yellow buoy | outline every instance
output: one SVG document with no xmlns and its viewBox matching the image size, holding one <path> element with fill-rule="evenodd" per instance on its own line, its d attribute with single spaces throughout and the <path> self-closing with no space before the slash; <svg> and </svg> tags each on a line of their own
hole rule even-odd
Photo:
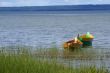
<svg viewBox="0 0 110 73">
<path fill-rule="evenodd" d="M 86 32 L 88 33 L 80 36 L 79 37 L 80 41 L 83 43 L 83 47 L 90 46 L 92 46 L 92 42 L 94 38 L 94 36 L 88 32 Z"/>
<path fill-rule="evenodd" d="M 88 34 L 85 34 L 79 37 L 80 38 L 84 41 L 90 41 L 94 39 L 94 36 L 88 32 L 86 33 Z"/>
</svg>

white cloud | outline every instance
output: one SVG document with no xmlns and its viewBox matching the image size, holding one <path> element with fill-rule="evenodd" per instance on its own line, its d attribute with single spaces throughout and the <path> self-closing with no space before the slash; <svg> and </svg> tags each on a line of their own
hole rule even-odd
<svg viewBox="0 0 110 73">
<path fill-rule="evenodd" d="M 29 5 L 34 6 L 38 6 L 49 5 L 53 3 L 53 0 L 16 0 L 16 5 L 18 5 L 18 6 L 20 5 L 31 6 Z"/>
<path fill-rule="evenodd" d="M 0 2 L 0 7 L 12 6 L 14 5 L 10 2 Z"/>
<path fill-rule="evenodd" d="M 65 4 L 70 4 L 68 5 L 76 4 L 74 5 L 78 4 L 82 4 L 84 1 L 82 3 L 82 0 L 64 0 L 65 2 Z"/>
<path fill-rule="evenodd" d="M 47 5 L 51 4 L 50 0 L 15 0 L 13 1 L 1 1 L 0 3 L 0 7 L 13 6 L 40 6 Z"/>
<path fill-rule="evenodd" d="M 105 4 L 109 3 L 110 5 L 110 0 L 0 0 L 0 6 L 3 6 L 1 7 L 6 6 L 38 6 L 51 5 L 68 5 L 81 4 Z"/>
</svg>

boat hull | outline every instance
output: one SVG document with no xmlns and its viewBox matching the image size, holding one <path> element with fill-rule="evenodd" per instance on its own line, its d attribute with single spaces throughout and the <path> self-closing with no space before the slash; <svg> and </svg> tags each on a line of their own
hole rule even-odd
<svg viewBox="0 0 110 73">
<path fill-rule="evenodd" d="M 70 41 L 64 43 L 63 47 L 65 48 L 63 49 L 77 49 L 82 47 L 83 43 L 78 40 L 79 41 L 75 43 L 74 40 L 70 42 Z"/>
</svg>

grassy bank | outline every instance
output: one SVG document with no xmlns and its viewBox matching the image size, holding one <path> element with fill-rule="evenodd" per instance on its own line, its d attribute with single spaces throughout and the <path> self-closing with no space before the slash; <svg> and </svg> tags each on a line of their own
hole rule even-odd
<svg viewBox="0 0 110 73">
<path fill-rule="evenodd" d="M 36 59 L 31 56 L 27 54 L 15 54 L 17 55 L 11 54 L 2 54 L 4 53 L 0 54 L 0 73 L 108 73 L 108 71 L 104 68 L 97 68 L 94 66 L 82 66 L 79 68 L 72 68 L 65 66 L 62 64 L 58 64 L 57 62 L 53 61 L 48 61 Z"/>
</svg>

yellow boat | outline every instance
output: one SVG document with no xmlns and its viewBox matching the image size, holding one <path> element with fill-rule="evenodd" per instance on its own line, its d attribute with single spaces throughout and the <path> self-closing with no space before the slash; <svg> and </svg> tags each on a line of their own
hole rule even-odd
<svg viewBox="0 0 110 73">
<path fill-rule="evenodd" d="M 81 48 L 83 43 L 79 40 L 76 38 L 75 39 L 68 41 L 63 44 L 64 49 L 74 49 Z"/>
<path fill-rule="evenodd" d="M 78 35 L 75 39 L 71 40 L 68 41 L 63 44 L 64 49 L 72 49 L 84 47 L 92 46 L 92 41 L 94 38 L 94 36 L 88 32 L 86 32 L 88 33 L 80 36 L 79 37 L 79 33 Z"/>
</svg>

